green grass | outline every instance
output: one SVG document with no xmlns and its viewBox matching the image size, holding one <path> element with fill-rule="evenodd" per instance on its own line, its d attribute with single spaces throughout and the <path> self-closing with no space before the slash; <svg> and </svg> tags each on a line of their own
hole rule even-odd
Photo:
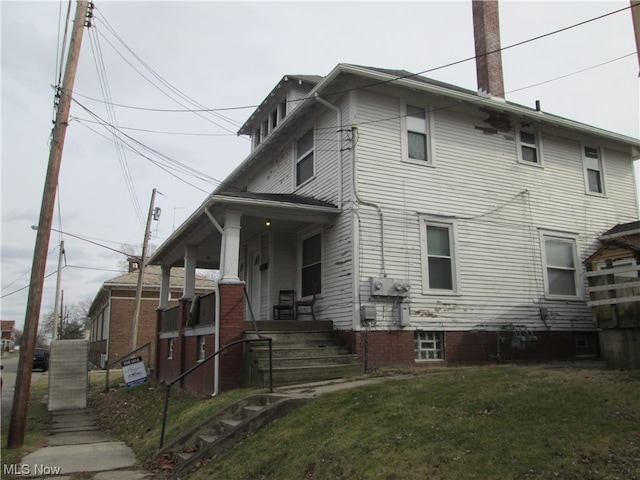
<svg viewBox="0 0 640 480">
<path fill-rule="evenodd" d="M 98 422 L 102 428 L 116 438 L 131 446 L 139 462 L 144 464 L 151 460 L 153 455 L 159 446 L 165 395 L 164 385 L 159 385 L 152 381 L 148 384 L 128 389 L 121 385 L 123 375 L 111 373 L 110 382 L 111 390 L 104 394 L 104 375 L 95 375 L 90 381 L 90 406 L 95 410 Z M 174 387 L 170 399 L 165 439 L 165 445 L 181 433 L 202 421 L 217 411 L 248 395 L 251 391 L 242 389 L 224 393 L 218 396 L 205 398 L 193 395 Z"/>
<path fill-rule="evenodd" d="M 448 370 L 325 395 L 258 432 L 191 475 L 190 480 L 214 478 L 235 479 L 522 479 L 640 479 L 640 372 L 606 372 L 597 365 L 587 368 L 575 365 L 555 368 L 515 366 L 479 367 Z"/>
<path fill-rule="evenodd" d="M 23 446 L 19 448 L 11 449 L 7 448 L 8 433 L 10 421 L 10 415 L 6 418 L 2 418 L 1 449 L 2 455 L 2 465 L 19 463 L 20 459 L 29 453 L 44 445 L 44 439 L 46 435 L 46 426 L 48 415 L 47 406 L 43 400 L 48 391 L 48 378 L 43 378 L 31 385 L 30 389 L 25 434 Z"/>
</svg>

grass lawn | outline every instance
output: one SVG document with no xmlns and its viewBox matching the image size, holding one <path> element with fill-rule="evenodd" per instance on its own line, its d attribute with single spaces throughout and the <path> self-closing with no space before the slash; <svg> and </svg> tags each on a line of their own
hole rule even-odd
<svg viewBox="0 0 640 480">
<path fill-rule="evenodd" d="M 514 479 L 640 479 L 640 372 L 612 372 L 573 364 L 550 366 L 499 366 L 450 369 L 323 396 L 257 433 L 190 476 L 189 480 L 215 478 L 234 479 Z"/>
</svg>

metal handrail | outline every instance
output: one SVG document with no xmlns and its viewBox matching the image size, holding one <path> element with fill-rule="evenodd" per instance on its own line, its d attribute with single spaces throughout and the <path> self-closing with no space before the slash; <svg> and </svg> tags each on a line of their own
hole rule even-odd
<svg viewBox="0 0 640 480">
<path fill-rule="evenodd" d="M 162 449 L 164 443 L 164 439 L 168 410 L 170 393 L 172 386 L 222 352 L 232 346 L 242 343 L 247 343 L 259 341 L 267 341 L 269 349 L 269 392 L 273 394 L 273 382 L 272 359 L 272 339 L 267 337 L 263 337 L 255 339 L 242 339 L 231 342 L 222 347 L 218 350 L 180 375 L 170 382 L 166 383 L 166 390 L 162 424 L 161 433 L 160 444 L 159 448 Z"/>
<path fill-rule="evenodd" d="M 105 368 L 106 372 L 106 377 L 104 393 L 108 392 L 109 380 L 109 375 L 110 367 L 117 364 L 123 360 L 143 349 L 148 348 L 147 357 L 147 366 L 151 366 L 150 358 L 151 356 L 151 341 L 145 344 L 119 358 L 113 362 L 107 364 Z"/>
</svg>

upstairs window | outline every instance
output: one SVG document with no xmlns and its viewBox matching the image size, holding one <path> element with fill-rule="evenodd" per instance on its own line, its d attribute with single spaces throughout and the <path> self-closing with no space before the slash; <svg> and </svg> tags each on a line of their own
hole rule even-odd
<svg viewBox="0 0 640 480">
<path fill-rule="evenodd" d="M 406 125 L 407 131 L 407 153 L 409 159 L 428 161 L 427 150 L 427 122 L 425 108 L 407 105 Z"/>
<path fill-rule="evenodd" d="M 519 161 L 525 163 L 535 165 L 541 165 L 541 159 L 538 134 L 533 131 L 520 130 L 518 137 L 518 149 Z"/>
<path fill-rule="evenodd" d="M 587 193 L 596 194 L 604 194 L 604 188 L 602 168 L 602 164 L 599 150 L 596 148 L 588 147 L 584 147 L 583 151 L 584 153 L 583 160 Z"/>
<path fill-rule="evenodd" d="M 312 129 L 300 138 L 297 143 L 296 154 L 297 152 L 296 169 L 296 187 L 301 185 L 313 177 L 314 173 L 314 140 L 313 129 Z"/>
</svg>

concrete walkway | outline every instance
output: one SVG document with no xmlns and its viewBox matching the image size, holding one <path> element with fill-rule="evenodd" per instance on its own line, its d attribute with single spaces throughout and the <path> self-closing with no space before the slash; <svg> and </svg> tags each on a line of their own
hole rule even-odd
<svg viewBox="0 0 640 480">
<path fill-rule="evenodd" d="M 49 433 L 46 439 L 48 445 L 25 456 L 19 466 L 26 475 L 22 474 L 18 478 L 28 478 L 47 479 L 51 478 L 72 480 L 76 478 L 101 480 L 122 479 L 132 480 L 152 478 L 152 474 L 135 469 L 136 460 L 132 449 L 122 442 L 113 440 L 98 428 L 92 409 L 85 409 L 62 410 L 51 412 Z"/>
</svg>

